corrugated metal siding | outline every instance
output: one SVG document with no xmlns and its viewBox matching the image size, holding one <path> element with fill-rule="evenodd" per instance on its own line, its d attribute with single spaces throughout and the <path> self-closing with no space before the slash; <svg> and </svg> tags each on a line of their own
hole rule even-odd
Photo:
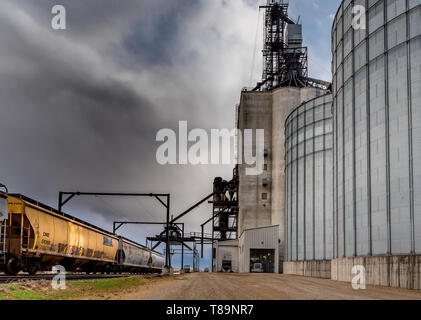
<svg viewBox="0 0 421 320">
<path fill-rule="evenodd" d="M 335 258 L 371 255 L 421 253 L 421 201 L 419 196 L 421 192 L 421 29 L 421 0 L 359 0 L 344 2 L 338 12 L 332 32 L 336 40 L 333 47 L 333 70 L 334 122 L 335 142 L 334 146 L 335 204 Z M 366 6 L 367 29 L 355 31 L 350 24 L 340 22 L 352 19 L 352 6 L 356 4 Z"/>
<path fill-rule="evenodd" d="M 250 268 L 250 249 L 271 249 L 275 250 L 275 272 L 278 272 L 279 268 L 279 252 L 280 230 L 280 226 L 269 226 L 271 227 L 253 229 L 245 230 L 241 235 L 239 239 L 239 254 L 240 272 L 249 272 Z"/>
<path fill-rule="evenodd" d="M 333 255 L 333 194 L 332 185 L 333 181 L 332 122 L 332 96 L 329 94 L 324 96 L 311 100 L 297 107 L 288 117 L 286 121 L 286 196 L 287 196 L 285 221 L 286 229 L 286 261 L 318 260 L 331 259 Z"/>
<path fill-rule="evenodd" d="M 222 272 L 222 261 L 225 260 L 231 260 L 232 266 L 232 271 L 235 272 L 239 272 L 239 251 L 238 242 L 227 241 L 226 243 L 222 242 L 223 243 L 219 242 L 217 247 L 216 258 L 216 268 L 217 272 Z"/>
</svg>

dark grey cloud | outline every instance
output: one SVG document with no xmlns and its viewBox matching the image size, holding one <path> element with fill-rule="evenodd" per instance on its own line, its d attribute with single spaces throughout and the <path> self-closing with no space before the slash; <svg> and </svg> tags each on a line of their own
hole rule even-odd
<svg viewBox="0 0 421 320">
<path fill-rule="evenodd" d="M 238 52 L 249 59 L 243 48 L 248 46 L 243 33 L 240 40 L 232 31 L 224 39 L 223 26 L 233 22 L 229 16 L 231 8 L 223 8 L 220 2 L 210 3 L 202 1 L 144 1 L 128 0 L 123 2 L 110 0 L 92 1 L 61 1 L 67 10 L 68 30 L 61 32 L 50 29 L 52 1 L 15 0 L 1 2 L 0 33 L 0 96 L 0 148 L 8 151 L 2 153 L 0 159 L 0 178 L 14 190 L 54 205 L 57 191 L 61 189 L 138 190 L 174 193 L 174 214 L 210 191 L 213 176 L 230 174 L 231 167 L 160 167 L 155 160 L 156 143 L 155 134 L 161 128 L 176 128 L 179 120 L 188 120 L 190 128 L 233 127 L 234 107 L 244 76 L 236 71 L 241 65 Z M 90 210 L 108 219 L 111 213 L 95 204 Z M 193 216 L 192 225 L 203 218 Z M 131 208 L 126 208 L 119 215 L 127 215 Z M 233 8 L 248 10 L 240 3 Z M 238 21 L 234 27 L 237 31 L 241 25 Z M 77 213 L 84 214 L 80 206 Z"/>
<path fill-rule="evenodd" d="M 191 0 L 60 0 L 67 10 L 68 30 L 56 32 L 50 28 L 52 0 L 1 0 L 0 8 L 0 182 L 7 184 L 11 192 L 18 192 L 55 206 L 58 190 L 165 192 L 172 194 L 172 214 L 177 214 L 211 191 L 213 178 L 217 176 L 230 177 L 232 166 L 159 166 L 155 159 L 157 131 L 162 128 L 176 128 L 179 120 L 187 120 L 190 128 L 234 128 L 234 107 L 238 100 L 241 88 L 249 83 L 257 18 L 257 12 L 249 1 Z M 159 205 L 150 199 L 77 198 L 66 208 L 69 212 L 100 226 L 109 228 L 114 219 L 137 220 L 162 220 L 166 214 Z M 184 220 L 188 231 L 198 231 L 198 225 L 211 215 L 210 205 L 205 204 Z M 153 228 L 127 228 L 128 235 L 143 242 L 145 236 L 159 231 Z M 254 79 L 260 78 L 260 68 L 255 67 Z"/>
<path fill-rule="evenodd" d="M 159 65 L 164 66 L 168 64 L 179 63 L 179 57 L 186 54 L 180 40 L 182 39 L 180 25 L 185 21 L 196 15 L 202 8 L 200 1 L 190 0 L 177 1 L 177 7 L 172 7 L 169 11 L 167 5 L 163 5 L 160 13 L 156 17 L 153 24 L 145 25 L 144 20 L 137 20 L 131 27 L 132 32 L 123 39 L 124 46 L 134 58 L 140 60 L 140 62 L 149 65 Z"/>
</svg>

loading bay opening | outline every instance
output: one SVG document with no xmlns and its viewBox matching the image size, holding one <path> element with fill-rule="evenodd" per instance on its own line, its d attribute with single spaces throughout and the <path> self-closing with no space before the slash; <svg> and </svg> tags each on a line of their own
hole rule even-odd
<svg viewBox="0 0 421 320">
<path fill-rule="evenodd" d="M 274 259 L 275 255 L 275 249 L 250 249 L 250 273 L 275 273 L 275 263 Z"/>
</svg>

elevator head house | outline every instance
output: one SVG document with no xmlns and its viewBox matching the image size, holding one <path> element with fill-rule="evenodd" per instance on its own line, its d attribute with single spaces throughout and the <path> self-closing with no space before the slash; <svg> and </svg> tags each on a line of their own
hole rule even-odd
<svg viewBox="0 0 421 320">
<path fill-rule="evenodd" d="M 307 48 L 303 46 L 302 25 L 288 17 L 288 2 L 268 0 L 266 5 L 259 7 L 264 10 L 264 24 L 263 73 L 262 80 L 252 89 L 243 89 L 236 114 L 237 128 L 242 131 L 246 129 L 264 129 L 264 169 L 262 175 L 247 175 L 247 165 L 239 163 L 237 173 L 239 182 L 238 189 L 238 204 L 237 237 L 228 241 L 218 241 L 216 248 L 216 259 L 215 263 L 217 271 L 276 273 L 283 271 L 285 236 L 284 216 L 285 212 L 285 123 L 287 116 L 302 103 L 326 94 L 330 91 L 331 83 L 308 77 L 308 67 Z M 244 146 L 239 146 L 239 151 L 244 150 Z"/>
</svg>

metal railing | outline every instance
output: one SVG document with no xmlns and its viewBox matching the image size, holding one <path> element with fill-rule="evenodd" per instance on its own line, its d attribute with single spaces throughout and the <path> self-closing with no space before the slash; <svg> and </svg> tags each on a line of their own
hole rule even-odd
<svg viewBox="0 0 421 320">
<path fill-rule="evenodd" d="M 201 238 L 202 234 L 199 232 L 189 232 L 191 233 L 186 233 L 185 232 L 184 237 L 189 238 Z M 212 234 L 210 233 L 204 233 L 204 238 L 211 238 L 212 236 Z"/>
</svg>

